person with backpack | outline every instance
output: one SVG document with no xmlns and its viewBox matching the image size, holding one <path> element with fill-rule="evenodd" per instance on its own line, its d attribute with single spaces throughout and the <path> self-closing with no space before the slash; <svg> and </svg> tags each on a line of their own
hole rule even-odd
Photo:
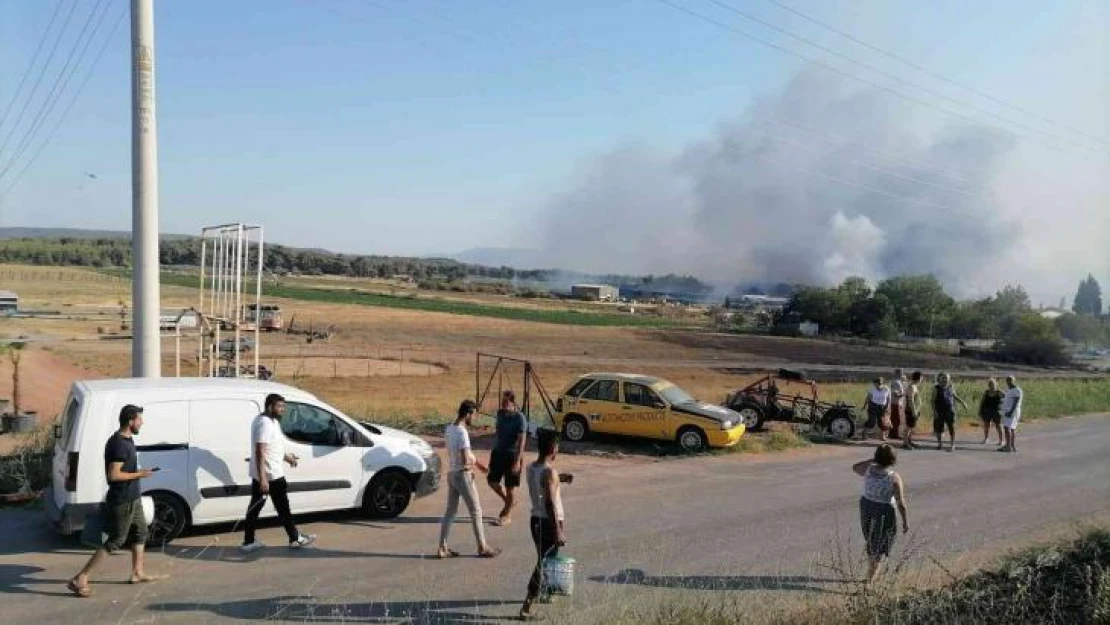
<svg viewBox="0 0 1110 625">
<path fill-rule="evenodd" d="M 968 408 L 968 403 L 958 396 L 952 383 L 949 374 L 943 372 L 938 374 L 936 383 L 933 389 L 932 402 L 934 417 L 933 429 L 937 440 L 937 450 L 943 450 L 943 433 L 946 428 L 950 439 L 949 452 L 955 451 L 955 423 L 957 411 L 957 403 L 961 404 L 964 408 Z"/>
</svg>

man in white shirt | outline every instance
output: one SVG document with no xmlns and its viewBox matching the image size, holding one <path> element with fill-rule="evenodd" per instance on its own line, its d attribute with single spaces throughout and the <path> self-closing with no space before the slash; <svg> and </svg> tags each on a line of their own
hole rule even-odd
<svg viewBox="0 0 1110 625">
<path fill-rule="evenodd" d="M 1003 399 L 1002 409 L 1003 415 L 1002 425 L 1004 430 L 1006 442 L 998 451 L 1007 452 L 1016 452 L 1016 429 L 1020 421 L 1023 401 L 1023 390 L 1016 385 L 1015 376 L 1008 376 L 1006 380 L 1007 390 Z"/>
<path fill-rule="evenodd" d="M 285 400 L 280 394 L 269 394 L 265 400 L 265 411 L 252 422 L 250 472 L 252 480 L 251 498 L 244 524 L 244 542 L 240 549 L 247 554 L 262 549 L 265 545 L 255 539 L 255 525 L 268 496 L 272 499 L 275 510 L 286 531 L 291 549 L 311 545 L 317 536 L 301 534 L 293 522 L 288 496 L 288 486 L 284 473 L 284 462 L 295 468 L 299 459 L 294 455 L 284 453 L 284 436 L 279 423 L 285 411 Z"/>
<path fill-rule="evenodd" d="M 457 513 L 460 498 L 464 501 L 470 514 L 479 557 L 492 558 L 500 554 L 500 550 L 491 548 L 486 541 L 484 534 L 482 512 L 477 489 L 474 482 L 473 471 L 477 470 L 488 474 L 488 468 L 476 459 L 472 453 L 468 430 L 477 411 L 477 404 L 471 400 L 464 400 L 459 407 L 457 418 L 452 425 L 448 425 L 445 430 L 446 450 L 449 456 L 449 471 L 447 476 L 448 494 L 448 502 L 442 519 L 439 546 L 437 554 L 439 558 L 459 557 L 459 553 L 447 547 L 448 538 Z"/>
</svg>

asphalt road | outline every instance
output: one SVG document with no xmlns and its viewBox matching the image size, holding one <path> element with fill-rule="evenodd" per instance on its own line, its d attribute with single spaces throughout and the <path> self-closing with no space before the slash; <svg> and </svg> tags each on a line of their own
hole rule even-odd
<svg viewBox="0 0 1110 625">
<path fill-rule="evenodd" d="M 170 573 L 171 581 L 140 587 L 126 585 L 128 557 L 112 557 L 94 581 L 94 597 L 80 600 L 66 593 L 64 582 L 81 566 L 89 553 L 43 528 L 41 512 L 0 510 L 0 589 L 4 624 L 58 623 L 337 622 L 379 623 L 497 622 L 516 614 L 533 557 L 523 514 L 509 528 L 487 528 L 492 543 L 506 550 L 496 561 L 473 559 L 473 538 L 464 518 L 455 526 L 451 544 L 468 556 L 449 561 L 432 560 L 444 495 L 419 501 L 398 521 L 378 524 L 348 514 L 309 520 L 301 528 L 319 534 L 318 548 L 298 552 L 277 545 L 257 554 L 242 557 L 235 548 L 242 537 L 228 528 L 196 534 L 148 557 L 150 572 Z M 838 575 L 827 568 L 843 556 L 857 556 L 861 548 L 857 515 L 858 480 L 849 464 L 870 454 L 869 447 L 823 446 L 816 449 L 755 457 L 731 456 L 661 460 L 564 457 L 559 461 L 577 476 L 565 493 L 569 544 L 565 552 L 579 560 L 575 594 L 545 608 L 554 623 L 604 622 L 631 606 L 695 595 L 751 597 L 809 597 L 836 591 Z M 1002 454 L 971 441 L 954 453 L 925 450 L 902 453 L 898 467 L 907 482 L 912 530 L 895 548 L 923 568 L 934 558 L 954 566 L 1004 551 L 1068 523 L 1110 513 L 1110 419 L 1086 416 L 1023 427 L 1020 454 Z M 282 545 L 283 531 L 273 525 L 260 533 L 267 544 Z M 483 488 L 482 498 L 492 513 L 494 496 Z"/>
</svg>

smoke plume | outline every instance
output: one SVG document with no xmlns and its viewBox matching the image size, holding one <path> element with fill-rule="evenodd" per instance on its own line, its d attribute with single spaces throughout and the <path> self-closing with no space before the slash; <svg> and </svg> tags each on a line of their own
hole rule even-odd
<svg viewBox="0 0 1110 625">
<path fill-rule="evenodd" d="M 811 73 L 800 73 L 779 94 L 758 100 L 735 119 L 723 123 L 710 135 L 672 154 L 646 144 L 622 145 L 588 163 L 546 207 L 545 241 L 549 264 L 577 270 L 636 274 L 686 272 L 721 285 L 761 281 L 830 284 L 854 274 L 873 280 L 904 273 L 934 273 L 956 294 L 976 292 L 1021 234 L 1010 225 L 1005 225 L 992 189 L 1003 160 L 1013 148 L 1013 140 L 985 127 L 958 124 L 926 132 L 915 126 L 911 111 L 873 92 L 847 92 L 839 83 Z"/>
</svg>

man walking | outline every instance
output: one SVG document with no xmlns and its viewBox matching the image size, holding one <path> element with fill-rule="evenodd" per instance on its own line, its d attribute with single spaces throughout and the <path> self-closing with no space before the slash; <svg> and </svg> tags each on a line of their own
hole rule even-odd
<svg viewBox="0 0 1110 625">
<path fill-rule="evenodd" d="M 890 431 L 888 435 L 891 439 L 897 440 L 901 438 L 900 432 L 905 412 L 906 378 L 902 369 L 898 368 L 894 370 L 894 375 L 890 387 L 891 394 L 890 407 Z"/>
<path fill-rule="evenodd" d="M 448 538 L 457 513 L 460 498 L 464 500 L 470 514 L 479 557 L 492 558 L 500 554 L 500 550 L 491 548 L 486 541 L 482 524 L 482 512 L 473 474 L 475 469 L 484 473 L 488 471 L 487 467 L 477 461 L 472 453 L 468 429 L 477 410 L 477 405 L 474 401 L 467 399 L 460 404 L 455 422 L 445 428 L 446 450 L 449 456 L 448 489 L 448 502 L 442 519 L 439 546 L 437 554 L 440 559 L 458 557 L 459 553 L 448 548 Z"/>
<path fill-rule="evenodd" d="M 284 436 L 279 423 L 285 411 L 285 399 L 279 394 L 269 394 L 265 400 L 265 412 L 256 417 L 252 425 L 250 471 L 252 480 L 251 497 L 244 524 L 244 541 L 240 549 L 245 553 L 251 553 L 266 546 L 255 538 L 256 524 L 267 497 L 270 497 L 287 534 L 290 548 L 301 548 L 312 544 L 316 540 L 316 535 L 306 535 L 299 532 L 293 521 L 288 498 L 288 486 L 284 474 L 284 462 L 295 468 L 299 459 L 294 455 L 284 453 Z"/>
<path fill-rule="evenodd" d="M 541 429 L 538 435 L 538 459 L 527 468 L 527 484 L 531 502 L 531 513 L 530 530 L 538 558 L 529 579 L 526 597 L 519 613 L 520 620 L 536 620 L 538 616 L 533 610 L 533 606 L 541 594 L 543 583 L 543 562 L 546 557 L 558 557 L 559 548 L 566 545 L 564 530 L 565 519 L 560 489 L 560 484 L 571 480 L 570 474 L 561 476 L 553 465 L 558 452 L 559 435 L 555 430 Z"/>
<path fill-rule="evenodd" d="M 104 527 L 108 535 L 107 541 L 99 547 L 81 571 L 67 583 L 68 589 L 81 598 L 92 596 L 89 580 L 90 574 L 103 560 L 106 555 L 113 553 L 124 546 L 129 546 L 132 553 L 132 573 L 129 581 L 133 584 L 149 582 L 166 576 L 148 576 L 144 569 L 145 543 L 148 537 L 148 529 L 141 503 L 141 479 L 152 475 L 153 469 L 138 469 L 136 450 L 133 437 L 139 433 L 143 424 L 142 408 L 130 404 L 123 407 L 119 416 L 119 429 L 110 437 L 105 446 L 104 457 L 108 491 L 101 509 Z"/>
<path fill-rule="evenodd" d="M 1004 452 L 1017 452 L 1016 445 L 1016 430 L 1021 417 L 1023 394 L 1022 389 L 1016 385 L 1015 377 L 1011 375 L 1006 378 L 1007 390 L 1003 399 L 1003 419 L 1002 424 L 1005 436 L 1005 444 L 998 450 Z"/>
<path fill-rule="evenodd" d="M 920 384 L 923 378 L 923 374 L 919 371 L 915 371 L 911 377 L 911 382 L 906 391 L 904 412 L 905 416 L 904 438 L 903 449 L 911 450 L 918 448 L 913 440 L 913 436 L 916 426 L 918 418 L 921 413 Z"/>
<path fill-rule="evenodd" d="M 519 487 L 527 433 L 527 417 L 516 407 L 514 391 L 505 391 L 502 395 L 500 408 L 496 416 L 495 445 L 491 453 L 487 480 L 489 485 L 502 501 L 504 505 L 498 516 L 497 525 L 507 526 L 511 521 L 510 515 L 515 503 L 515 490 Z"/>
</svg>

